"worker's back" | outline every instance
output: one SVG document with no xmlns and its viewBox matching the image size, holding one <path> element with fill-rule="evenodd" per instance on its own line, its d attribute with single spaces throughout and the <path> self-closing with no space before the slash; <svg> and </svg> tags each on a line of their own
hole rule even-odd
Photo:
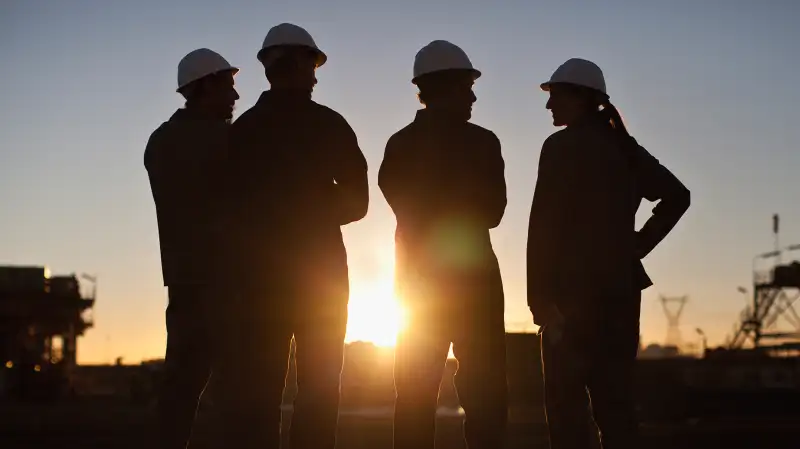
<svg viewBox="0 0 800 449">
<path fill-rule="evenodd" d="M 351 128 L 338 113 L 294 92 L 266 91 L 252 108 L 245 112 L 233 125 L 231 155 L 232 175 L 230 196 L 239 232 L 240 261 L 258 270 L 283 273 L 305 273 L 335 268 L 346 276 L 346 256 L 340 226 L 364 216 L 343 217 L 342 199 L 335 180 L 342 170 L 366 172 L 366 164 Z"/>
<path fill-rule="evenodd" d="M 161 250 L 163 275 L 165 285 L 206 282 L 215 272 L 220 248 L 218 195 L 226 150 L 229 126 L 223 120 L 213 120 L 201 117 L 186 109 L 181 109 L 151 134 L 144 155 L 144 163 L 147 170 L 156 207 Z"/>
<path fill-rule="evenodd" d="M 560 291 L 569 296 L 579 296 L 588 291 L 610 293 L 630 289 L 636 265 L 635 250 L 635 215 L 640 199 L 636 195 L 632 148 L 627 147 L 619 134 L 601 120 L 590 119 L 584 123 L 566 128 L 552 135 L 545 143 L 541 153 L 539 175 L 529 224 L 529 282 L 551 284 L 545 290 Z"/>
<path fill-rule="evenodd" d="M 504 167 L 499 142 L 491 131 L 465 121 L 452 121 L 435 117 L 427 111 L 420 111 L 416 120 L 393 135 L 387 144 L 386 151 L 379 175 L 379 184 L 397 219 L 396 240 L 399 265 L 410 264 L 414 269 L 434 275 L 441 270 L 454 274 L 484 273 L 495 271 L 497 264 L 488 231 L 499 224 L 506 206 Z"/>
</svg>

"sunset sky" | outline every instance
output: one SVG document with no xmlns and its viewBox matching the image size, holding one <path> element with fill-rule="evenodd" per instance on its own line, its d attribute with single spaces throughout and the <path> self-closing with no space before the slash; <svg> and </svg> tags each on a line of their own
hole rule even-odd
<svg viewBox="0 0 800 449">
<path fill-rule="evenodd" d="M 4 1 L 0 7 L 0 54 L 4 69 L 0 91 L 0 264 L 46 264 L 54 273 L 87 272 L 99 276 L 96 324 L 79 343 L 79 362 L 105 362 L 121 355 L 127 363 L 163 356 L 165 291 L 161 283 L 156 218 L 142 157 L 148 135 L 183 102 L 175 91 L 177 60 L 197 47 L 211 47 L 240 67 L 238 114 L 252 105 L 267 84 L 255 55 L 269 27 L 287 20 L 307 28 L 330 59 L 319 71 L 314 99 L 344 114 L 356 132 L 370 165 L 371 203 L 367 218 L 345 228 L 353 285 L 351 338 L 385 339 L 394 319 L 385 306 L 390 303 L 394 219 L 377 186 L 377 173 L 387 138 L 411 120 L 418 105 L 410 78 L 415 51 L 434 39 L 447 39 L 463 47 L 484 76 L 477 81 L 473 122 L 495 131 L 503 144 L 509 201 L 503 222 L 492 234 L 505 282 L 507 328 L 521 329 L 532 320 L 525 304 L 524 256 L 527 220 L 541 144 L 554 129 L 538 84 L 570 56 L 591 59 L 603 67 L 612 101 L 620 108 L 633 135 L 691 188 L 693 206 L 669 238 L 645 262 L 657 286 L 645 291 L 642 319 L 644 341 L 663 341 L 667 325 L 657 295 L 690 295 L 683 321 L 683 339 L 696 343 L 695 327 L 705 329 L 711 343 L 720 342 L 730 330 L 745 301 L 737 286 L 749 286 L 752 255 L 772 249 L 771 214 L 782 214 L 782 244 L 800 244 L 800 142 L 797 44 L 800 40 L 800 3 L 777 0 L 761 3 L 739 0 L 644 2 L 613 0 L 603 2 L 463 1 L 197 1 Z M 651 210 L 645 203 L 642 218 Z"/>
</svg>

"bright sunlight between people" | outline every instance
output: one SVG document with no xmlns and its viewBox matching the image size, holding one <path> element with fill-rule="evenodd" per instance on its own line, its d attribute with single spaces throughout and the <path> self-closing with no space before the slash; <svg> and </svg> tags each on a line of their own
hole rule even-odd
<svg viewBox="0 0 800 449">
<path fill-rule="evenodd" d="M 352 286 L 349 304 L 348 324 L 346 342 L 363 341 L 372 343 L 378 346 L 394 346 L 398 334 L 403 326 L 403 316 L 402 309 L 394 292 L 394 285 L 392 273 L 383 275 L 373 282 L 361 282 Z"/>
<path fill-rule="evenodd" d="M 375 270 L 372 275 L 367 278 L 353 278 L 351 282 L 349 305 L 348 324 L 346 338 L 347 343 L 358 341 L 373 343 L 377 346 L 390 347 L 395 345 L 398 334 L 404 327 L 404 316 L 402 307 L 395 293 L 394 278 L 394 251 L 387 251 L 379 255 L 378 259 L 373 262 Z"/>
</svg>

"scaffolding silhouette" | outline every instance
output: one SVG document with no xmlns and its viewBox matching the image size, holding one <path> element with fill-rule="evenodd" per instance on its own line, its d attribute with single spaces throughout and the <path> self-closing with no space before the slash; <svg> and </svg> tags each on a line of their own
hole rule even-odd
<svg viewBox="0 0 800 449">
<path fill-rule="evenodd" d="M 668 326 L 665 346 L 671 346 L 677 348 L 682 347 L 682 337 L 680 329 L 680 319 L 686 304 L 688 301 L 688 296 L 670 297 L 660 296 L 660 300 L 666 317 Z"/>
<path fill-rule="evenodd" d="M 755 273 L 752 304 L 747 306 L 740 315 L 740 322 L 735 325 L 733 337 L 727 345 L 733 349 L 743 348 L 746 344 L 751 343 L 755 347 L 761 346 L 761 339 L 771 339 L 775 342 L 800 341 L 800 316 L 794 308 L 794 304 L 800 297 L 800 262 L 796 261 L 788 264 L 781 265 L 776 263 L 769 271 Z M 781 331 L 776 328 L 781 317 L 791 327 L 785 331 Z M 800 249 L 800 245 L 796 245 L 791 249 Z"/>
<path fill-rule="evenodd" d="M 779 214 L 773 214 L 774 251 L 756 255 L 753 259 L 753 282 L 752 303 L 741 312 L 739 322 L 735 325 L 733 337 L 727 342 L 730 349 L 739 349 L 750 343 L 756 348 L 762 347 L 761 339 L 769 339 L 776 343 L 791 343 L 800 341 L 800 315 L 794 310 L 794 303 L 800 299 L 800 260 L 795 260 L 787 264 L 782 263 L 782 254 L 800 250 L 800 243 L 781 248 L 779 237 Z M 774 259 L 772 267 L 765 270 L 757 270 L 756 263 L 765 259 Z M 787 331 L 780 331 L 775 328 L 780 318 L 791 326 Z M 746 288 L 739 290 L 746 293 Z"/>
</svg>

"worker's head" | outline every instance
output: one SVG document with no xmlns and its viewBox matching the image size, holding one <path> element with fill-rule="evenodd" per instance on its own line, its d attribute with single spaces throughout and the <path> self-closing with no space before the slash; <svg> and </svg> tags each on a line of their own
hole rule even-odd
<svg viewBox="0 0 800 449">
<path fill-rule="evenodd" d="M 472 105 L 478 100 L 472 89 L 476 79 L 481 76 L 481 72 L 474 68 L 467 54 L 458 46 L 448 41 L 442 40 L 434 40 L 418 51 L 414 60 L 412 81 L 419 89 L 418 97 L 420 101 L 427 109 L 445 112 L 449 115 L 467 120 L 471 118 Z"/>
<path fill-rule="evenodd" d="M 233 71 L 223 71 L 204 77 L 185 86 L 179 90 L 186 100 L 186 108 L 201 111 L 206 115 L 226 120 L 232 119 L 235 103 L 240 97 L 235 88 L 234 75 Z"/>
<path fill-rule="evenodd" d="M 567 83 L 554 83 L 548 86 L 549 98 L 546 104 L 546 108 L 551 111 L 553 119 L 554 126 L 569 126 L 579 121 L 587 116 L 598 112 L 601 106 L 608 103 L 608 97 L 604 94 L 596 90 L 585 87 Z"/>
<path fill-rule="evenodd" d="M 451 116 L 468 121 L 471 117 L 473 104 L 478 100 L 473 90 L 475 79 L 474 72 L 467 70 L 454 69 L 436 72 L 419 77 L 415 81 L 419 90 L 418 95 L 419 101 L 428 109 L 445 113 Z"/>
<path fill-rule="evenodd" d="M 266 77 L 273 89 L 290 89 L 302 91 L 307 91 L 310 97 L 317 82 L 316 73 L 319 57 L 317 51 L 304 46 L 282 46 L 269 49 L 263 53 L 261 60 L 264 67 Z"/>
<path fill-rule="evenodd" d="M 266 36 L 258 53 L 257 57 L 264 67 L 266 76 L 273 89 L 287 89 L 307 91 L 310 96 L 317 81 L 315 74 L 317 68 L 323 65 L 328 58 L 317 46 L 312 36 L 302 27 L 288 23 L 282 23 L 271 28 Z"/>
<path fill-rule="evenodd" d="M 188 53 L 178 64 L 178 86 L 177 90 L 186 100 L 186 107 L 201 112 L 205 115 L 230 120 L 232 116 L 234 105 L 239 96 L 234 86 L 234 77 L 239 69 L 230 65 L 222 56 L 206 48 L 202 48 Z"/>
<path fill-rule="evenodd" d="M 616 107 L 611 103 L 607 95 L 594 89 L 565 83 L 556 83 L 549 86 L 549 98 L 545 107 L 550 110 L 552 114 L 554 126 L 569 126 L 598 113 L 615 129 L 628 136 L 628 132 Z"/>
<path fill-rule="evenodd" d="M 541 84 L 541 89 L 549 93 L 549 98 L 545 107 L 552 112 L 554 126 L 569 126 L 578 122 L 590 115 L 596 114 L 602 109 L 612 126 L 627 134 L 626 130 L 617 109 L 610 103 L 603 72 L 597 65 L 590 61 L 578 58 L 571 58 L 556 69 L 549 81 Z"/>
</svg>

